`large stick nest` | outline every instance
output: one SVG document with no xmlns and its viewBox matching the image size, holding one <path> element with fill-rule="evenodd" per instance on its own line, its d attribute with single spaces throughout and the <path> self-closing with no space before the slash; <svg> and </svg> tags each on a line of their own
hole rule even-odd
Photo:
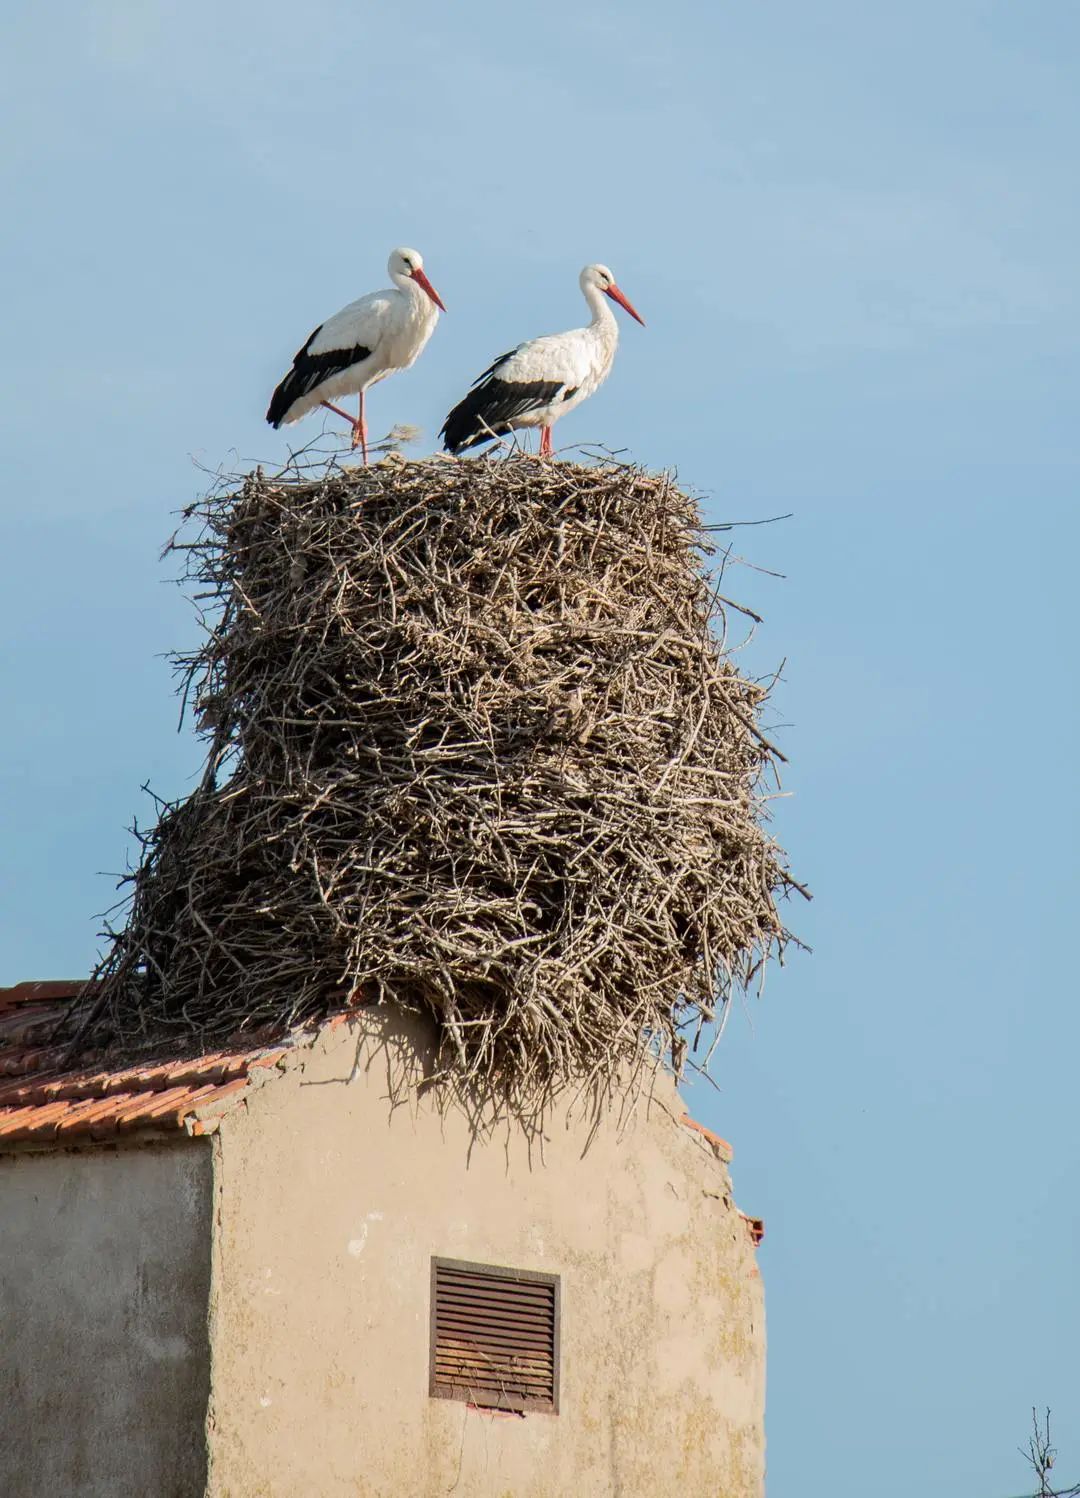
<svg viewBox="0 0 1080 1498">
<path fill-rule="evenodd" d="M 115 1045 L 220 1039 L 242 1028 L 290 1026 L 351 1004 L 390 1003 L 435 1019 L 446 1069 L 522 1095 L 562 1080 L 606 1073 L 651 1050 L 680 1064 L 687 1042 L 736 988 L 752 983 L 787 938 L 774 901 L 792 882 L 763 824 L 777 756 L 757 724 L 766 689 L 735 669 L 697 506 L 667 478 L 620 465 L 589 467 L 516 457 L 503 460 L 395 462 L 281 480 L 257 473 L 195 505 L 179 538 L 207 623 L 203 648 L 178 663 L 210 749 L 202 785 L 146 833 L 125 927 L 110 934 L 80 1038 Z"/>
</svg>

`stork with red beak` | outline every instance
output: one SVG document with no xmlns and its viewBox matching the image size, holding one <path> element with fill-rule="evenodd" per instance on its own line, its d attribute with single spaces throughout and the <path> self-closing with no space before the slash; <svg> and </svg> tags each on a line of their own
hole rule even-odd
<svg viewBox="0 0 1080 1498">
<path fill-rule="evenodd" d="M 274 429 L 293 423 L 320 405 L 343 417 L 352 427 L 352 447 L 361 446 L 365 465 L 368 459 L 364 396 L 370 385 L 412 365 L 424 348 L 445 305 L 424 273 L 422 256 L 415 250 L 406 247 L 393 250 L 387 268 L 394 287 L 359 298 L 317 327 L 294 358 L 293 366 L 275 389 L 265 418 Z M 355 419 L 333 401 L 354 394 L 359 395 L 359 411 Z"/>
<path fill-rule="evenodd" d="M 551 425 L 592 395 L 611 371 L 618 340 L 618 325 L 605 297 L 618 303 L 643 326 L 643 320 L 617 285 L 608 267 L 593 263 L 582 270 L 578 283 L 593 315 L 589 326 L 532 340 L 501 356 L 476 380 L 470 393 L 449 413 L 442 430 L 446 449 L 454 455 L 517 428 L 539 427 L 541 431 L 540 456 L 552 454 Z"/>
</svg>

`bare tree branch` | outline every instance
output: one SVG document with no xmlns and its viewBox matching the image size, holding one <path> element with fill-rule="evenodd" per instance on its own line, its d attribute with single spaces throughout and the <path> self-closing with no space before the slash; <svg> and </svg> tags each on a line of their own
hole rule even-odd
<svg viewBox="0 0 1080 1498">
<path fill-rule="evenodd" d="M 1018 1449 L 1032 1467 L 1039 1485 L 1033 1498 L 1080 1498 L 1080 1483 L 1066 1488 L 1055 1488 L 1050 1477 L 1057 1460 L 1057 1452 L 1051 1441 L 1050 1422 L 1050 1409 L 1046 1410 L 1042 1427 L 1036 1410 L 1033 1406 L 1032 1412 L 1033 1430 L 1026 1449 L 1022 1447 Z"/>
</svg>

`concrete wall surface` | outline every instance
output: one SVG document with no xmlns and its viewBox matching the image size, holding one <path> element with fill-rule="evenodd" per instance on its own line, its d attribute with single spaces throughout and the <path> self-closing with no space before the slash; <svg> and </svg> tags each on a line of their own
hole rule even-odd
<svg viewBox="0 0 1080 1498">
<path fill-rule="evenodd" d="M 166 1146 L 13 1153 L 0 1157 L 0 1493 L 5 1498 L 194 1498 L 205 1491 L 205 1421 L 209 1387 L 208 1306 L 211 1244 L 212 1162 L 207 1141 L 185 1140 Z"/>
<path fill-rule="evenodd" d="M 609 1115 L 593 1132 L 584 1106 L 563 1103 L 550 1112 L 540 1138 L 506 1124 L 477 1141 L 462 1111 L 440 1111 L 431 1099 L 393 1105 L 404 1069 L 431 1059 L 424 1029 L 369 1015 L 322 1037 L 224 1119 L 216 1139 L 218 1199 L 212 1314 L 214 1349 L 208 1492 L 218 1498 L 592 1498 L 759 1498 L 763 1490 L 764 1310 L 750 1232 L 732 1202 L 728 1173 L 706 1142 L 677 1122 L 683 1110 L 667 1079 L 624 1125 Z M 428 1394 L 430 1261 L 433 1255 L 561 1275 L 562 1382 L 559 1414 L 496 1415 Z"/>
</svg>

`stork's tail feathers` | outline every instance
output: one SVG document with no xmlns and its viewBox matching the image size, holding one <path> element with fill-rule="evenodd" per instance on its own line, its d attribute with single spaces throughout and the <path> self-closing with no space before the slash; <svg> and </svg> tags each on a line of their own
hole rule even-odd
<svg viewBox="0 0 1080 1498">
<path fill-rule="evenodd" d="M 311 349 L 322 330 L 322 324 L 313 331 L 294 358 L 293 365 L 274 391 L 266 416 L 268 423 L 276 429 L 290 420 L 299 418 L 317 402 L 319 387 L 371 357 L 372 348 L 360 343 L 334 347 L 313 353 Z M 293 418 L 288 413 L 297 402 L 305 402 Z"/>
<path fill-rule="evenodd" d="M 266 413 L 266 420 L 275 429 L 279 429 L 283 423 L 291 406 L 301 392 L 296 389 L 295 371 L 291 370 L 276 387 Z"/>
<path fill-rule="evenodd" d="M 478 397 L 480 393 L 474 390 L 450 411 L 439 435 L 444 438 L 444 449 L 454 455 L 510 431 L 509 425 L 489 425 L 483 414 L 483 402 Z"/>
<path fill-rule="evenodd" d="M 535 415 L 556 400 L 562 394 L 566 398 L 565 385 L 559 381 L 550 382 L 540 381 L 526 382 L 503 380 L 489 374 L 449 414 L 442 430 L 446 449 L 453 454 L 505 434 L 521 423 L 521 418 Z"/>
</svg>

